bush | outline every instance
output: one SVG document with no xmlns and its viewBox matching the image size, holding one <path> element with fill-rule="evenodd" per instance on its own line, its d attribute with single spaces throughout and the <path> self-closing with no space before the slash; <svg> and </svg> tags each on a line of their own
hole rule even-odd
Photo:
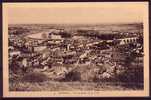
<svg viewBox="0 0 151 100">
<path fill-rule="evenodd" d="M 48 79 L 48 78 L 45 74 L 39 73 L 34 73 L 36 72 L 32 73 L 29 73 L 25 75 L 22 79 L 22 81 L 31 82 L 41 82 L 49 80 Z"/>
<path fill-rule="evenodd" d="M 143 72 L 135 71 L 137 72 L 126 71 L 126 72 L 118 76 L 118 81 L 123 83 L 124 81 L 125 84 L 121 85 L 127 88 L 135 88 L 139 89 L 137 88 L 143 89 Z"/>
<path fill-rule="evenodd" d="M 81 79 L 81 73 L 76 71 L 73 71 L 69 72 L 69 73 L 65 75 L 65 77 L 64 81 L 80 81 Z"/>
<path fill-rule="evenodd" d="M 127 69 L 123 74 L 118 75 L 118 77 L 119 81 L 124 82 L 130 82 L 143 83 L 143 68 L 140 68 L 136 69 L 130 69 L 132 70 Z"/>
</svg>

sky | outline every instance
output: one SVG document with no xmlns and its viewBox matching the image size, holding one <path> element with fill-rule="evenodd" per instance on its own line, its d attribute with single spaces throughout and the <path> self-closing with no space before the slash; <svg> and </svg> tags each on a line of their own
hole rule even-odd
<svg viewBox="0 0 151 100">
<path fill-rule="evenodd" d="M 39 6 L 39 4 L 29 4 L 25 6 L 25 3 L 24 5 L 10 6 L 6 6 L 7 10 L 5 10 L 8 14 L 8 23 L 11 24 L 30 24 L 34 23 L 45 24 L 72 24 L 70 23 L 77 24 L 89 24 L 108 23 L 128 23 L 139 22 L 143 22 L 143 18 L 144 8 L 143 10 L 144 5 L 135 3 L 125 3 L 117 4 L 119 3 L 110 4 L 112 3 L 102 4 L 103 3 L 98 4 L 94 3 L 95 4 L 77 4 L 79 3 L 73 4 L 55 4 L 51 3 L 53 4 L 48 4 Z"/>
</svg>

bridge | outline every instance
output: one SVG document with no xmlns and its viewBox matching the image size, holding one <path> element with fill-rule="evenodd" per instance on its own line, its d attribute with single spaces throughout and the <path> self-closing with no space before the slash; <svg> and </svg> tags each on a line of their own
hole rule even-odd
<svg viewBox="0 0 151 100">
<path fill-rule="evenodd" d="M 122 45 L 123 44 L 136 43 L 137 41 L 137 37 L 132 37 L 130 38 L 125 38 L 119 39 L 117 40 L 121 40 L 120 44 Z"/>
</svg>

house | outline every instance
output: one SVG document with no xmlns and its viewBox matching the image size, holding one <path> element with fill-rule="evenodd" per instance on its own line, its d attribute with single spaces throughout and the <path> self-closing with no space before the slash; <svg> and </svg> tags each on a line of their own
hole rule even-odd
<svg viewBox="0 0 151 100">
<path fill-rule="evenodd" d="M 62 39 L 61 35 L 52 33 L 49 33 L 49 38 L 53 40 L 62 40 Z"/>
<path fill-rule="evenodd" d="M 11 51 L 9 54 L 11 57 L 15 55 L 20 55 L 22 53 L 19 51 L 14 50 L 16 51 Z"/>
<path fill-rule="evenodd" d="M 34 48 L 34 52 L 40 52 L 46 49 L 48 47 L 44 46 L 35 46 Z"/>
</svg>

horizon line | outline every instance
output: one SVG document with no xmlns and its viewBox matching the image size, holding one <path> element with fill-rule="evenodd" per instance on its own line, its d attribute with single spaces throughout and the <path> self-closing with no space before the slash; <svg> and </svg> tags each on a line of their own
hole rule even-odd
<svg viewBox="0 0 151 100">
<path fill-rule="evenodd" d="M 20 24 L 50 24 L 61 25 L 65 25 L 63 24 L 68 25 L 72 25 L 70 24 L 75 25 L 92 25 L 105 24 L 143 24 L 143 22 L 121 22 L 117 23 L 11 23 L 7 25 L 13 25 L 17 24 L 15 25 Z"/>
</svg>

